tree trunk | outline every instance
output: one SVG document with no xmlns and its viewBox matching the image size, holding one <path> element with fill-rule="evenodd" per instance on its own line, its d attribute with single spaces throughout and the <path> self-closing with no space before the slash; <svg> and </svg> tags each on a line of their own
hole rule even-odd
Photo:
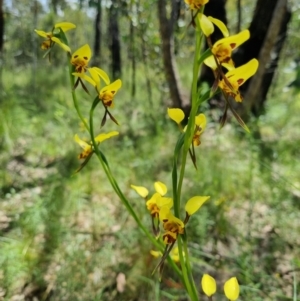
<svg viewBox="0 0 300 301">
<path fill-rule="evenodd" d="M 118 78 L 121 74 L 121 49 L 119 35 L 118 13 L 118 5 L 117 0 L 113 0 L 109 10 L 109 30 L 108 30 L 110 38 L 111 65 L 112 75 L 114 79 Z"/>
<path fill-rule="evenodd" d="M 250 39 L 239 47 L 233 56 L 236 67 L 244 64 L 253 58 L 258 58 L 260 66 L 256 75 L 241 86 L 240 91 L 244 96 L 244 100 L 242 104 L 233 103 L 234 106 L 244 120 L 248 118 L 251 111 L 256 117 L 262 113 L 267 94 L 278 65 L 279 56 L 283 46 L 287 33 L 287 26 L 292 14 L 288 9 L 287 0 L 257 0 L 255 9 L 251 24 L 249 28 L 250 34 Z M 226 24 L 225 0 L 211 0 L 205 7 L 205 15 L 212 16 L 221 20 Z M 211 70 L 204 68 L 200 80 L 206 81 L 211 85 L 214 80 Z M 217 97 L 210 101 L 210 105 L 216 105 L 222 107 L 223 102 Z M 220 38 L 220 36 L 213 36 L 213 41 Z"/>
<path fill-rule="evenodd" d="M 174 41 L 173 37 L 174 25 L 177 19 L 178 5 L 180 5 L 180 0 L 172 0 L 172 10 L 170 18 L 167 17 L 166 0 L 157 0 L 158 7 L 158 11 L 159 25 L 162 47 L 162 54 L 165 74 L 167 83 L 169 88 L 172 106 L 178 108 L 183 108 L 184 104 L 183 103 L 182 96 L 180 92 L 180 83 L 178 73 L 174 56 Z"/>
<path fill-rule="evenodd" d="M 102 13 L 101 0 L 97 0 L 97 11 L 95 21 L 95 36 L 94 45 L 93 64 L 96 65 L 100 65 L 101 63 L 101 29 Z"/>
<path fill-rule="evenodd" d="M 250 38 L 245 44 L 241 46 L 241 51 L 244 52 L 243 59 L 243 63 L 245 63 L 254 57 L 259 60 L 259 68 L 254 77 L 243 86 L 241 90 L 244 91 L 245 100 L 242 112 L 241 111 L 242 117 L 246 117 L 250 111 L 256 116 L 262 114 L 264 108 L 264 104 L 276 70 L 278 66 L 279 57 L 285 40 L 287 35 L 287 26 L 291 17 L 291 13 L 288 8 L 287 4 L 287 0 L 258 0 L 257 3 L 253 19 L 249 29 L 251 34 Z"/>
<path fill-rule="evenodd" d="M 3 4 L 3 0 L 0 0 L 0 90 L 3 91 L 2 73 L 3 67 L 3 57 L 4 39 L 4 29 L 5 23 L 4 19 Z"/>
</svg>

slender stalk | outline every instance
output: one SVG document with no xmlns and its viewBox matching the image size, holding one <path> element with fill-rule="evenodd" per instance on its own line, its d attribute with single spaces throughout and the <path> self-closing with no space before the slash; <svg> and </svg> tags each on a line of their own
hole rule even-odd
<svg viewBox="0 0 300 301">
<path fill-rule="evenodd" d="M 88 132 L 89 132 L 89 128 L 88 124 L 82 114 L 79 107 L 77 98 L 74 86 L 75 82 L 74 80 L 74 76 L 72 74 L 72 65 L 69 60 L 69 76 L 71 87 L 71 92 L 74 105 L 75 108 L 80 119 L 84 125 Z"/>
<path fill-rule="evenodd" d="M 95 153 L 102 166 L 103 169 L 112 187 L 120 199 L 127 210 L 133 218 L 139 227 L 142 231 L 153 244 L 160 250 L 162 250 L 162 246 L 152 235 L 143 224 L 121 190 L 117 182 L 113 176 L 111 171 L 108 165 L 104 162 L 103 155 L 99 149 L 96 141 L 95 140 L 93 121 L 93 113 L 95 108 L 99 102 L 98 96 L 97 96 L 91 108 L 90 113 L 90 131 L 91 139 Z M 183 282 L 181 272 L 177 266 L 169 256 L 168 261 L 174 270 Z"/>
<path fill-rule="evenodd" d="M 196 35 L 195 50 L 193 66 L 192 98 L 192 103 L 191 110 L 188 123 L 182 151 L 182 159 L 179 178 L 177 188 L 176 199 L 174 200 L 175 214 L 178 218 L 180 218 L 179 214 L 180 210 L 181 197 L 183 180 L 184 179 L 187 157 L 190 146 L 192 142 L 194 129 L 195 125 L 195 119 L 199 105 L 198 100 L 197 86 L 199 71 L 199 62 L 200 55 L 202 36 L 200 29 L 200 25 L 197 16 L 195 19 L 197 26 Z M 198 300 L 198 294 L 197 290 L 192 273 L 192 272 L 186 240 L 185 235 L 178 237 L 178 242 L 179 256 L 182 269 L 182 274 L 184 278 L 187 289 L 191 300 L 196 301 Z"/>
</svg>

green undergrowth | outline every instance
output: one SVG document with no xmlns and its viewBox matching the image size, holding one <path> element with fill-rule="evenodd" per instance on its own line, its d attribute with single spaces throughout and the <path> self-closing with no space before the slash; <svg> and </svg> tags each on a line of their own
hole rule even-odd
<svg viewBox="0 0 300 301">
<path fill-rule="evenodd" d="M 81 148 L 72 140 L 75 133 L 84 138 L 83 128 L 76 118 L 65 79 L 66 70 L 43 63 L 34 75 L 25 67 L 16 74 L 5 71 L 5 94 L 1 102 L 0 143 L 0 294 L 5 301 L 17 296 L 23 296 L 23 300 L 31 300 L 35 296 L 41 300 L 186 300 L 183 289 L 167 265 L 161 283 L 151 274 L 158 260 L 150 256 L 151 245 L 139 230 L 111 189 L 95 156 L 81 172 L 74 174 L 80 163 L 77 157 Z M 271 94 L 265 115 L 255 121 L 247 123 L 252 132 L 246 135 L 232 119 L 221 131 L 213 119 L 214 113 L 206 112 L 209 122 L 200 147 L 196 149 L 198 170 L 189 162 L 183 188 L 185 201 L 194 195 L 210 195 L 211 199 L 191 220 L 187 227 L 194 271 L 198 280 L 207 271 L 216 278 L 221 291 L 222 283 L 231 276 L 237 276 L 241 285 L 241 300 L 292 300 L 294 270 L 299 269 L 299 184 L 299 118 L 295 113 L 300 107 L 300 94 L 291 97 L 292 91 Z M 136 96 L 130 95 L 130 78 L 124 78 L 124 86 L 116 98 L 116 108 L 111 111 L 120 124 L 119 128 L 108 119 L 105 131 L 118 130 L 120 135 L 104 142 L 101 146 L 120 185 L 144 223 L 151 228 L 150 219 L 143 201 L 130 188 L 130 184 L 143 185 L 152 190 L 154 181 L 163 181 L 171 188 L 171 157 L 179 132 L 175 125 L 167 118 L 166 109 L 169 103 L 164 87 L 152 84 L 153 97 L 150 101 L 145 92 L 146 82 L 138 81 Z M 91 103 L 88 95 L 80 92 L 80 104 L 86 117 Z M 101 131 L 100 127 L 103 111 L 99 106 L 96 130 Z M 125 275 L 126 285 L 123 292 L 121 279 Z M 223 300 L 221 295 L 216 300 Z"/>
</svg>

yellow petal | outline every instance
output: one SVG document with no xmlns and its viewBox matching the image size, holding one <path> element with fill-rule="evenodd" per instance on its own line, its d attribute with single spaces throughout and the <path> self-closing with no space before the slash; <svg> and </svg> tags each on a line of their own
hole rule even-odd
<svg viewBox="0 0 300 301">
<path fill-rule="evenodd" d="M 169 211 L 169 214 L 167 216 L 168 221 L 171 222 L 172 222 L 178 225 L 183 229 L 184 228 L 184 224 L 180 219 L 176 217 Z"/>
<path fill-rule="evenodd" d="M 121 87 L 122 85 L 122 81 L 119 79 L 101 89 L 100 94 L 99 92 L 99 97 L 103 102 L 105 106 L 109 106 L 109 107 L 113 105 L 113 99 L 117 92 Z"/>
<path fill-rule="evenodd" d="M 169 209 L 172 208 L 173 204 L 173 200 L 172 198 L 160 197 L 161 198 L 157 198 L 156 203 L 158 207 L 158 208 L 162 208 L 163 206 L 167 206 Z"/>
<path fill-rule="evenodd" d="M 61 28 L 61 30 L 65 32 L 71 29 L 77 28 L 76 27 L 76 25 L 72 23 L 68 22 L 59 22 L 61 23 L 56 23 L 54 26 L 54 28 Z"/>
<path fill-rule="evenodd" d="M 91 147 L 91 145 L 79 138 L 79 137 L 76 133 L 74 137 L 75 142 L 79 144 L 84 150 L 90 149 Z"/>
<path fill-rule="evenodd" d="M 150 250 L 150 253 L 153 257 L 158 258 L 158 257 L 162 257 L 162 253 L 158 251 Z"/>
<path fill-rule="evenodd" d="M 71 63 L 75 65 L 80 64 L 87 66 L 87 65 L 91 58 L 92 54 L 90 47 L 88 44 L 85 44 L 73 53 L 71 60 Z"/>
<path fill-rule="evenodd" d="M 184 112 L 180 109 L 176 108 L 168 108 L 168 116 L 174 121 L 178 124 L 180 124 L 182 120 L 183 120 L 185 116 Z"/>
<path fill-rule="evenodd" d="M 238 299 L 239 295 L 239 285 L 236 277 L 232 277 L 227 281 L 225 282 L 224 289 L 225 294 L 228 300 L 229 299 L 230 301 L 234 301 Z"/>
<path fill-rule="evenodd" d="M 48 33 L 44 31 L 38 30 L 33 30 L 40 36 L 46 38 L 48 38 L 52 36 L 52 33 L 49 33 L 48 31 Z"/>
<path fill-rule="evenodd" d="M 90 69 L 93 69 L 99 76 L 99 77 L 103 79 L 106 85 L 109 85 L 110 83 L 110 81 L 109 77 L 106 72 L 101 69 L 97 67 L 93 67 Z"/>
<path fill-rule="evenodd" d="M 158 181 L 154 183 L 154 187 L 156 191 L 157 192 L 162 196 L 164 196 L 167 192 L 167 186 L 163 183 Z"/>
<path fill-rule="evenodd" d="M 79 77 L 85 80 L 95 87 L 97 86 L 97 83 L 90 77 L 83 73 L 82 73 L 75 72 L 71 74 L 78 77 Z"/>
<path fill-rule="evenodd" d="M 164 206 L 160 208 L 159 213 L 159 219 L 162 221 L 168 220 L 168 219 L 170 212 L 170 208 L 168 206 Z"/>
<path fill-rule="evenodd" d="M 210 16 L 207 18 L 215 25 L 219 28 L 222 33 L 224 37 L 228 37 L 229 36 L 229 32 L 227 27 L 226 26 L 221 20 L 214 18 Z"/>
<path fill-rule="evenodd" d="M 202 113 L 198 115 L 195 118 L 195 124 L 199 127 L 201 128 L 201 133 L 203 132 L 206 127 L 206 118 L 204 114 Z"/>
<path fill-rule="evenodd" d="M 204 292 L 208 297 L 211 297 L 214 293 L 215 295 L 216 289 L 216 282 L 214 278 L 207 274 L 204 274 L 201 281 L 201 285 Z"/>
<path fill-rule="evenodd" d="M 231 50 L 233 50 L 235 49 L 250 38 L 250 34 L 249 30 L 244 30 L 239 33 L 235 35 L 230 36 L 219 40 L 213 45 L 213 50 L 211 51 L 214 51 L 214 49 L 219 47 L 220 45 L 225 44 L 230 46 Z"/>
<path fill-rule="evenodd" d="M 228 71 L 225 75 L 231 83 L 237 83 L 239 87 L 240 86 L 249 78 L 255 74 L 258 68 L 259 64 L 257 59 L 252 59 L 247 63 L 239 67 L 232 70 Z"/>
<path fill-rule="evenodd" d="M 71 51 L 70 47 L 63 43 L 56 37 L 51 37 L 51 40 L 57 44 L 64 50 L 67 52 L 71 52 Z"/>
<path fill-rule="evenodd" d="M 211 68 L 211 69 L 216 70 L 217 68 L 217 66 L 215 58 L 212 54 L 211 56 L 210 56 L 204 60 L 204 64 Z"/>
<path fill-rule="evenodd" d="M 149 193 L 147 189 L 145 187 L 141 186 L 139 186 L 131 185 L 131 189 L 132 187 L 141 197 L 145 198 L 147 197 Z"/>
<path fill-rule="evenodd" d="M 111 131 L 113 132 L 99 134 L 99 135 L 95 137 L 95 141 L 99 143 L 103 142 L 103 141 L 108 139 L 119 134 L 119 132 L 115 131 Z"/>
<path fill-rule="evenodd" d="M 185 210 L 188 214 L 189 216 L 193 215 L 196 211 L 198 211 L 203 204 L 211 197 L 209 196 L 195 196 L 188 200 L 188 201 L 185 206 Z"/>
<path fill-rule="evenodd" d="M 198 14 L 198 15 L 200 22 L 200 26 L 205 36 L 210 36 L 214 31 L 214 26 L 212 22 L 203 14 Z"/>
</svg>

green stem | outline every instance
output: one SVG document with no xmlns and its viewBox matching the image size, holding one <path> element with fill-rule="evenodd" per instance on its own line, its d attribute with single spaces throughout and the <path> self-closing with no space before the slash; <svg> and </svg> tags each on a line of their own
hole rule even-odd
<svg viewBox="0 0 300 301">
<path fill-rule="evenodd" d="M 195 52 L 194 56 L 193 69 L 192 96 L 192 103 L 191 110 L 184 140 L 182 152 L 182 159 L 180 171 L 179 180 L 177 185 L 176 194 L 174 200 L 174 209 L 176 217 L 180 218 L 180 208 L 182 188 L 183 181 L 185 173 L 186 164 L 188 152 L 190 147 L 193 140 L 194 129 L 195 125 L 195 119 L 199 105 L 198 100 L 198 95 L 197 91 L 198 89 L 197 82 L 198 84 L 199 66 L 199 62 L 201 46 L 202 35 L 200 29 L 199 19 L 195 17 L 197 26 L 196 33 Z M 192 301 L 198 301 L 198 294 L 196 286 L 194 280 L 191 267 L 185 234 L 178 237 L 178 242 L 179 256 L 182 269 L 182 273 L 187 290 L 190 297 Z"/>
<path fill-rule="evenodd" d="M 91 140 L 93 145 L 94 151 L 97 157 L 100 162 L 105 173 L 112 187 L 121 200 L 123 204 L 140 228 L 152 243 L 160 250 L 162 250 L 161 244 L 154 238 L 143 224 L 121 190 L 117 182 L 113 176 L 108 164 L 104 161 L 104 157 L 100 150 L 99 150 L 97 142 L 95 140 L 93 121 L 93 113 L 95 108 L 99 102 L 98 95 L 92 105 L 90 112 L 90 130 Z M 172 259 L 168 257 L 168 261 L 171 266 L 181 279 L 183 283 L 181 272 L 177 266 L 172 260 Z"/>
<path fill-rule="evenodd" d="M 72 75 L 73 69 L 72 65 L 69 60 L 69 77 L 71 85 L 71 92 L 74 105 L 75 108 L 80 119 L 84 125 L 88 132 L 89 132 L 89 128 L 88 124 L 82 114 L 79 107 L 77 98 L 74 86 L 75 82 L 75 77 Z"/>
</svg>

